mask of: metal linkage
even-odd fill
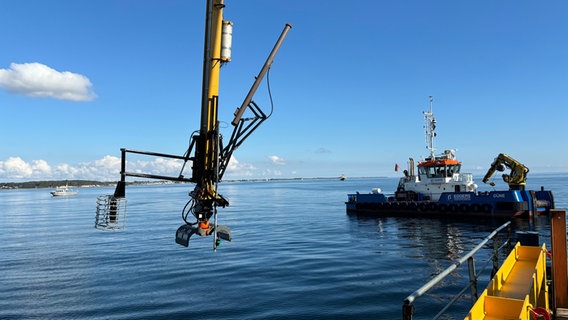
[[[156,179],[180,182],[192,182],[192,180],[188,179],[183,176],[183,170],[177,177],[173,176],[164,176],[160,175],[148,174],[133,172],[127,172],[124,164],[121,168],[121,175],[125,176]],[[159,157],[167,158],[171,159],[184,160],[183,168],[186,162],[192,160],[192,158],[188,156],[183,156],[161,153],[145,151],[133,150],[121,148],[122,158],[122,162],[125,163],[126,161],[126,153],[138,154]]]
[[[410,295],[404,300],[402,308],[402,320],[411,320],[414,312],[414,307],[413,302],[419,297],[423,295],[433,288],[437,284],[463,264],[468,261],[470,280],[469,284],[448,303],[434,318],[435,319],[439,318],[450,306],[470,288],[472,295],[472,299],[476,300],[477,294],[477,287],[476,289],[478,275],[475,270],[474,265],[475,265],[473,256],[490,240],[495,238],[498,233],[509,226],[511,222],[508,221],[488,235],[484,240],[460,259],[446,269]],[[482,269],[483,270],[487,264],[490,260],[489,259]],[[497,255],[497,251],[492,254]],[[493,260],[494,264],[497,261]]]

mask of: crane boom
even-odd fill
[[[138,177],[195,183],[195,187],[189,194],[190,198],[182,213],[184,224],[176,231],[176,243],[188,246],[190,237],[194,234],[202,236],[214,235],[214,250],[221,239],[231,241],[230,228],[217,224],[217,207],[229,206],[229,202],[217,192],[217,183],[220,182],[233,152],[267,117],[252,99],[262,79],[272,64],[274,58],[290,28],[290,23],[286,25],[240,108],[235,111],[235,117],[232,122],[234,129],[226,147],[223,148],[218,118],[220,66],[230,61],[230,43],[232,35],[232,23],[223,20],[224,0],[207,0],[206,9],[202,89],[200,127],[198,133],[192,136],[188,150],[183,156],[170,155],[161,153],[122,149],[121,176],[113,195],[97,201],[97,214],[96,227],[108,228],[118,219],[122,201],[125,197],[126,176]],[[184,160],[184,164],[178,177],[172,177],[126,171],[126,153],[132,153]],[[188,179],[182,175],[186,162],[192,162],[192,176]],[[253,117],[242,117],[247,108],[253,113]],[[187,221],[190,212],[196,218],[195,222]],[[214,218],[214,225],[210,224],[210,218]],[[102,222],[99,223],[99,214]]]
[[[482,181],[487,184],[492,175],[497,171],[504,171],[506,166],[511,170],[509,174],[503,174],[502,177],[505,182],[509,185],[510,190],[524,190],[526,183],[526,179],[529,169],[521,163],[504,153],[500,153],[494,160],[487,172]],[[492,182],[489,183],[493,186],[496,185]]]
[[[217,206],[225,207],[230,203],[217,193],[216,185],[217,179],[217,168],[219,148],[219,133],[217,124],[219,93],[220,68],[222,63],[226,62],[221,56],[221,45],[224,5],[223,0],[207,0],[204,48],[203,79],[202,89],[201,118],[199,135],[193,137],[196,146],[192,170],[192,182],[196,183],[194,190],[190,194],[194,202],[193,209],[193,214],[197,220],[196,224],[188,223],[177,230],[176,241],[184,246],[189,241],[189,237],[194,233],[204,236],[210,235],[216,229],[208,223],[215,212]],[[230,233],[223,238],[230,241]]]

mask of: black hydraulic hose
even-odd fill
[[[185,223],[190,225],[194,225],[197,223],[191,223],[187,221],[187,217],[192,210],[193,210],[194,204],[194,199],[190,199],[186,204],[182,210],[182,218]],[[191,207],[187,210],[187,214],[186,211],[187,206],[191,203]]]
[[[270,99],[271,109],[270,113],[266,116],[266,119],[268,119],[272,114],[274,110],[274,105],[272,96],[271,92],[270,81],[270,67],[267,71],[266,78],[267,82],[267,86],[269,98]]]

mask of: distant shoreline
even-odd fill
[[[116,185],[116,182],[106,182],[87,180],[48,180],[44,181],[37,181],[15,182],[0,182],[0,190],[19,189],[28,189],[51,188],[55,188],[59,186],[63,186],[67,185],[71,187],[95,187],[112,186]]]
[[[105,181],[83,180],[47,180],[45,181],[6,182],[0,182],[0,190],[21,189],[54,188],[58,186],[68,185],[71,187],[79,187],[83,188],[90,187],[115,187],[118,181]],[[328,180],[339,180],[339,176],[335,177],[319,177],[303,178],[299,177],[293,178],[264,178],[242,179],[233,179],[223,180],[222,183],[233,182],[260,182],[275,181]],[[168,184],[182,184],[185,182],[174,182],[163,180],[146,180],[144,181],[134,180],[132,181],[127,181],[127,185],[145,185]],[[568,172],[539,172],[537,173],[532,173],[531,176],[542,177],[564,175],[568,175]],[[397,178],[396,176],[358,176],[356,177],[347,177],[346,180],[361,179],[374,179]]]
[[[8,182],[0,182],[0,190],[25,189],[54,188],[61,186],[67,185],[71,187],[81,188],[94,187],[116,187],[117,181],[106,182],[89,180],[47,180],[45,181]],[[266,178],[244,179],[238,179],[224,180],[220,183],[229,182],[256,182],[279,181],[291,181],[314,180],[339,180],[339,177],[314,177],[312,178]],[[173,182],[162,180],[153,180],[151,181],[127,181],[127,185],[144,185],[167,184],[185,184],[182,182]],[[377,178],[377,177],[353,177],[352,179]],[[378,177],[381,178],[387,178],[385,177]]]

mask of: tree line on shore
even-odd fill
[[[6,182],[0,183],[0,189],[22,189],[45,188],[55,188],[55,187],[67,185],[71,187],[99,186],[112,186],[116,185],[116,182],[104,182],[88,180],[49,180],[45,181],[37,181],[15,182]]]
[[[116,186],[117,181],[104,181],[106,182],[90,180],[46,180],[44,181],[7,182],[0,182],[0,189],[24,189],[47,188],[54,188],[67,185],[70,187],[97,187]],[[315,178],[275,178],[253,179],[246,179],[224,180],[226,182],[255,182],[278,181],[301,180],[333,180],[339,178],[333,177],[319,177]],[[144,181],[137,180],[125,182],[128,185],[137,185],[156,184],[156,181]],[[171,182],[166,182],[166,184],[173,183]],[[182,182],[173,182],[176,183],[184,183]],[[158,181],[165,182],[161,180],[156,180]]]

